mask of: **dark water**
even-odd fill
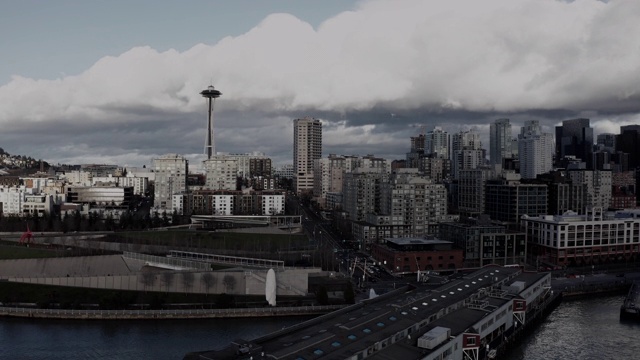
[[[107,322],[79,321],[60,321],[0,319],[0,359],[122,359],[126,360],[155,359],[180,359],[188,352],[219,348],[238,338],[251,339],[299,322],[307,318],[290,317],[284,318],[191,320],[171,321],[111,321]],[[522,360],[557,359],[640,359],[640,323],[620,323],[619,318],[619,307],[623,300],[622,296],[563,302],[521,345],[509,354],[509,359]]]
[[[565,301],[516,349],[510,353],[509,359],[519,360],[566,359],[594,360],[609,359],[640,359],[640,323],[619,321],[619,309],[625,296],[614,296],[612,297],[603,297],[577,301]]]
[[[297,323],[309,317],[288,317],[284,318],[185,320],[145,321],[74,321],[18,319],[0,318],[0,359],[58,359],[62,360],[107,359],[139,360],[144,359],[182,359],[187,352],[216,349],[226,345],[238,338],[252,339]]]

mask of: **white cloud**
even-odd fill
[[[197,94],[211,82],[224,93],[215,108],[219,151],[254,151],[256,147],[268,154],[290,151],[292,119],[317,112],[360,113],[379,108],[444,112],[453,110],[483,113],[542,111],[556,110],[637,113],[640,108],[640,35],[640,2],[587,0],[568,2],[550,0],[424,1],[371,0],[361,2],[356,10],[343,13],[325,21],[317,29],[288,14],[273,14],[242,36],[225,38],[216,44],[200,44],[182,53],[174,50],[160,52],[148,47],[138,47],[116,56],[105,56],[83,73],[54,80],[40,80],[16,77],[0,88],[0,141],[12,143],[8,139],[38,128],[69,143],[76,138],[92,139],[81,158],[123,161],[132,150],[131,162],[165,152],[176,152],[175,147],[194,154],[202,149],[203,132],[193,130],[204,125],[204,100]],[[333,149],[344,146],[355,151],[359,146],[376,143],[381,150],[409,140],[389,138],[394,134],[382,133],[379,126],[346,122],[331,127],[325,134],[325,144]],[[123,128],[134,127],[140,144],[117,144],[122,148],[110,150],[110,134]],[[72,159],[63,147],[53,142],[37,156]],[[598,129],[611,129],[614,123],[599,122]],[[98,147],[104,154],[89,154]]]

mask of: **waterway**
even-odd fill
[[[299,317],[282,318],[139,321],[71,321],[18,319],[0,318],[0,359],[62,359],[69,360],[92,359],[117,359],[130,360],[153,359],[181,359],[187,352],[219,348],[238,338],[251,339],[296,323],[307,318]],[[640,333],[640,323],[619,322],[619,308],[624,296],[610,296],[579,300],[565,301],[517,347],[508,354],[509,359],[522,360],[563,359],[634,359],[640,352],[640,342],[636,341]]]

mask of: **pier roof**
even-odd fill
[[[330,358],[341,359],[348,358],[374,345],[392,338],[396,336],[405,337],[409,328],[414,328],[419,322],[434,317],[420,332],[424,333],[437,324],[445,325],[456,332],[463,331],[476,322],[479,317],[486,315],[488,311],[463,308],[443,317],[442,311],[456,304],[462,304],[473,295],[479,293],[488,294],[491,288],[499,288],[499,284],[509,285],[521,273],[520,269],[489,266],[457,279],[446,283],[437,288],[406,286],[378,297],[279,331],[251,341],[251,346],[254,350],[250,355],[236,351],[231,357],[225,349],[200,353],[201,358],[220,359],[226,360],[247,359],[251,356],[255,359],[267,358],[272,359],[305,359]],[[489,306],[494,307],[511,300],[512,296],[501,299],[489,297]],[[410,347],[403,347],[403,341],[396,341],[393,345],[398,352],[410,351]],[[520,281],[534,281],[526,276]],[[415,339],[418,331],[410,335]],[[394,351],[394,358],[398,358]]]

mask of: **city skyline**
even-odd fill
[[[526,120],[538,120],[544,132],[550,132],[564,120],[581,117],[590,118],[594,133],[619,133],[619,126],[640,123],[638,40],[628,35],[640,29],[635,20],[640,13],[640,4],[634,2],[564,1],[420,1],[367,1],[294,2],[281,0],[267,4],[245,0],[235,4],[192,1],[182,4],[138,1],[133,7],[124,2],[86,4],[77,0],[42,4],[35,2],[3,3],[2,32],[16,35],[0,40],[7,60],[0,67],[0,147],[13,154],[23,154],[54,163],[108,163],[132,166],[151,165],[151,159],[170,153],[180,153],[192,161],[203,160],[208,107],[198,92],[212,84],[226,95],[216,103],[216,151],[232,153],[263,152],[277,164],[290,163],[294,119],[309,116],[323,120],[323,157],[331,153],[350,155],[372,154],[389,159],[404,159],[410,140],[424,124],[429,131],[438,125],[450,134],[473,127],[479,131],[484,149],[489,148],[489,124],[499,118],[510,118],[514,137]]]

